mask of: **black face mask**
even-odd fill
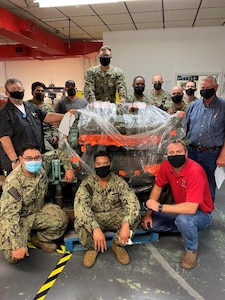
[[[154,84],[154,89],[157,90],[161,90],[162,83],[158,82]]]
[[[69,96],[71,96],[72,97],[76,95],[76,90],[73,88],[71,88],[67,90],[68,97]]]
[[[188,96],[190,96],[194,95],[195,91],[194,89],[190,88],[189,88],[185,91]]]
[[[9,92],[11,98],[18,100],[22,100],[24,96],[24,91],[15,91],[13,92]]]
[[[180,103],[182,101],[183,95],[174,95],[176,96],[172,96],[171,98],[174,103]]]
[[[214,88],[210,88],[212,89],[204,89],[200,90],[200,94],[204,99],[208,99],[212,97],[215,93],[216,92]]]
[[[46,96],[42,93],[35,93],[35,96],[36,100],[43,102],[44,100],[44,96]]]
[[[168,156],[168,160],[171,165],[176,168],[179,168],[180,167],[184,164],[186,160],[186,156],[184,155],[171,155],[173,156]]]
[[[103,66],[108,66],[109,65],[111,60],[110,57],[100,57],[100,64]]]
[[[142,95],[145,89],[145,86],[137,86],[135,87],[134,88],[134,92],[139,95]]]
[[[104,178],[108,176],[111,171],[111,167],[112,166],[108,165],[106,166],[95,168],[96,175],[100,177],[100,178]]]

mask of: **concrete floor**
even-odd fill
[[[38,249],[29,249],[30,256],[20,263],[15,265],[8,265],[0,252],[0,300],[9,300],[45,299],[50,300],[128,300],[132,299],[177,300],[201,299],[212,300],[220,300],[225,299],[225,203],[224,199],[225,191],[225,182],[221,189],[217,192],[216,207],[213,213],[214,221],[210,228],[200,233],[199,237],[200,245],[197,266],[193,269],[188,271],[181,268],[179,264],[183,249],[176,236],[161,236],[159,242],[128,246],[127,248],[131,258],[131,265],[123,266],[119,264],[111,250],[99,255],[96,263],[91,269],[87,269],[82,266],[84,251],[76,251],[70,258],[63,262],[64,270],[59,264],[64,260],[63,255],[59,253],[47,254]],[[43,296],[36,297],[39,290],[45,283],[50,274],[50,282],[44,286]],[[58,264],[58,278],[53,271]]]

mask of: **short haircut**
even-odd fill
[[[168,148],[168,145],[173,144],[177,144],[178,143],[182,144],[185,150],[187,150],[187,148],[186,143],[182,140],[172,140],[174,141],[170,141],[167,146]]]
[[[109,50],[111,53],[111,48],[107,45],[103,45],[100,49],[100,51],[105,50]]]
[[[192,80],[188,80],[185,84],[185,88],[186,86],[189,82],[195,83],[194,84],[196,89],[196,82]]]
[[[140,76],[136,76],[133,80],[133,83],[135,83],[135,81],[139,78],[143,79],[145,82],[145,78],[143,76],[139,75]]]
[[[33,82],[31,86],[32,93],[38,85],[39,86],[40,86],[44,89],[46,89],[46,87],[44,83],[40,82]]]
[[[26,150],[31,149],[37,150],[41,152],[40,148],[36,145],[31,143],[26,143],[28,144],[23,144],[20,149],[20,155],[22,156]]]
[[[12,78],[8,79],[5,83],[5,88],[8,92],[8,85],[16,83],[19,83],[23,88],[23,85],[21,81],[19,79],[15,78]]]
[[[211,75],[209,75],[205,77],[202,81],[209,79],[211,79],[212,80],[214,85],[217,85],[217,79]]]
[[[100,156],[104,156],[108,157],[108,158],[111,163],[111,158],[110,154],[106,151],[100,150],[102,151],[97,151],[94,155],[94,163],[96,159],[96,158]]]

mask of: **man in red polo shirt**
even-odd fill
[[[146,229],[156,232],[180,232],[184,242],[185,251],[181,263],[181,267],[188,269],[193,268],[196,264],[198,248],[198,232],[210,225],[212,221],[212,217],[211,213],[214,208],[207,177],[202,167],[194,161],[188,158],[185,144],[181,141],[173,141],[167,147],[167,154],[168,160],[164,161],[161,166],[149,198],[146,203],[146,209],[148,209],[142,220],[142,226]],[[175,204],[160,204],[158,200],[163,188],[169,182],[174,199]]]

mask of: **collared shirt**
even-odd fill
[[[35,144],[39,146],[42,152],[45,152],[44,141],[43,127],[42,123],[47,113],[43,111],[33,104],[28,102],[24,102],[24,105],[26,114],[23,114],[9,99],[6,104],[0,109],[0,137],[6,136],[10,137],[17,155],[21,154],[20,153],[20,149],[22,144],[31,143]],[[0,148],[0,152],[2,168],[7,171],[11,172],[11,163],[7,155],[1,146]]]
[[[187,158],[184,166],[179,174],[175,172],[171,164],[167,160],[163,162],[157,175],[155,182],[159,187],[162,187],[168,183],[169,183],[171,188],[174,199],[176,204],[186,202],[198,203],[200,210],[206,213],[210,212],[214,209],[214,205],[212,199],[210,191],[209,183],[205,172],[201,166],[196,162],[188,158]]]
[[[198,146],[207,147],[222,146],[224,142],[225,138],[225,100],[221,99],[222,98],[215,97],[211,103],[207,107],[204,103],[202,99],[197,100],[191,103],[186,113],[187,134],[187,138],[190,140],[191,144]]]

